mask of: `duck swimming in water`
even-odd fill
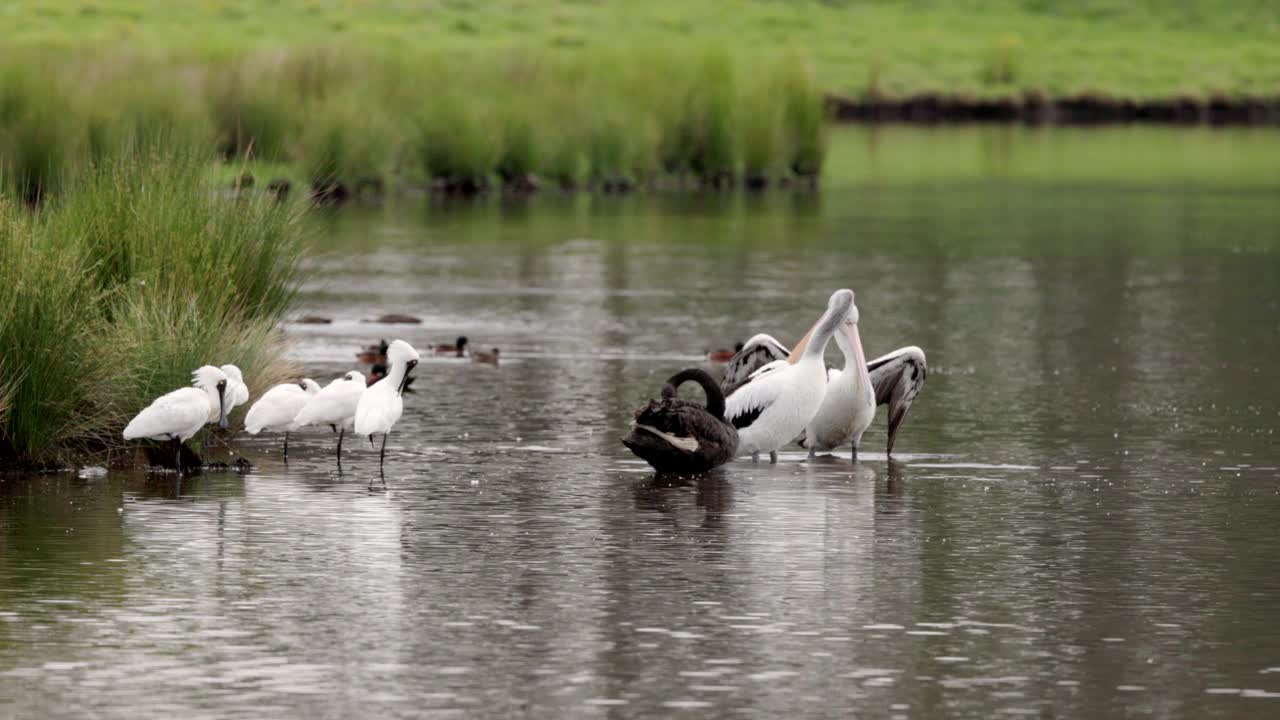
[[[459,336],[453,345],[445,344],[439,344],[433,347],[433,354],[438,356],[442,355],[458,357],[465,357],[468,353],[467,349],[468,339],[466,336]]]
[[[485,364],[489,364],[495,366],[499,365],[500,352],[499,348],[494,347],[490,352],[475,352],[471,354],[472,363]]]
[[[357,362],[362,365],[367,366],[371,366],[381,364],[386,365],[386,356],[388,345],[387,341],[383,338],[378,345],[369,345],[362,351],[356,354]]]
[[[705,472],[729,461],[735,456],[738,446],[738,432],[725,418],[725,401],[722,391],[711,376],[701,369],[692,368],[681,371],[666,381],[661,392],[661,399],[653,400],[636,411],[634,428],[622,441],[632,452],[662,473],[692,474]],[[693,381],[702,386],[707,398],[706,407],[680,399],[677,394],[679,386],[687,381]]]
[[[737,353],[741,351],[744,346],[742,342],[735,343],[735,349],[731,351],[723,349],[707,352],[707,360],[716,363],[726,363],[734,359]]]

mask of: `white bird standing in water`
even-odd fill
[[[321,425],[328,424],[338,433],[337,454],[340,462],[342,442],[345,430],[353,427],[357,406],[366,388],[366,380],[364,375],[357,371],[350,371],[343,376],[332,381],[317,394],[309,399],[294,419],[295,426],[300,428],[312,424]]]
[[[220,425],[224,430],[226,426],[226,417],[229,417],[234,408],[247,403],[250,397],[248,388],[244,381],[241,371],[235,364],[226,364],[219,367],[229,379],[225,395],[225,416]]]
[[[845,358],[844,370],[828,369],[828,388],[818,412],[799,439],[800,444],[809,449],[811,458],[819,451],[830,451],[847,442],[853,443],[852,456],[856,461],[862,435],[874,418],[874,406],[888,405],[888,428],[886,454],[892,455],[897,434],[914,400],[922,390],[928,371],[925,353],[920,347],[908,346],[867,362],[857,330],[859,316],[855,305],[850,316],[835,338]],[[752,337],[733,358],[726,369],[725,386],[732,387],[769,363],[787,359],[791,352],[769,334],[759,334]]]
[[[844,371],[834,368],[827,369],[827,391],[817,413],[808,425],[799,443],[808,449],[811,459],[818,451],[829,452],[847,442],[852,442],[852,460],[856,461],[862,436],[874,418],[877,406],[875,386],[872,384],[858,330],[859,314],[858,307],[853,305],[835,337],[845,359]]]
[[[828,387],[823,357],[828,342],[849,315],[854,305],[854,292],[841,288],[830,297],[827,310],[798,344],[787,359],[772,362],[751,374],[745,381],[726,391],[726,417],[739,431],[739,452],[750,453],[754,462],[761,452],[768,452],[772,462],[776,462],[776,452],[802,432],[819,410]]]
[[[171,440],[175,442],[177,471],[181,473],[181,444],[193,436],[206,424],[212,421],[225,422],[225,394],[228,383],[227,375],[217,367],[206,365],[193,372],[193,387],[182,388],[166,394],[155,400],[130,421],[122,433],[126,440],[145,438],[157,440]]]
[[[380,457],[380,472],[384,466],[387,435],[403,413],[402,393],[409,379],[409,372],[417,365],[420,358],[419,353],[405,341],[397,339],[388,346],[387,357],[390,366],[387,375],[381,380],[365,390],[358,401],[354,422],[354,433],[368,437],[372,446],[374,433],[383,435]]]
[[[288,433],[296,428],[293,420],[309,400],[320,392],[320,385],[310,378],[305,378],[297,382],[276,385],[263,394],[250,408],[245,418],[245,427],[248,434],[255,435],[264,430],[285,433],[283,456],[287,462],[288,440]]]

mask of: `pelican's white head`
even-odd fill
[[[303,378],[298,383],[301,388],[309,395],[315,395],[319,393],[321,389],[320,385],[314,380],[310,378]]]
[[[206,365],[199,368],[192,373],[192,384],[196,387],[205,391],[209,398],[210,408],[209,421],[217,420],[220,427],[226,428],[225,394],[228,386],[228,376],[220,369],[210,365]]]
[[[357,382],[363,387],[367,381],[365,377],[360,371],[350,371],[343,376],[343,380],[349,382]]]
[[[390,367],[388,377],[395,376],[399,372],[396,394],[401,394],[408,383],[410,371],[418,364],[420,357],[418,352],[408,343],[397,338],[388,345],[387,356]]]

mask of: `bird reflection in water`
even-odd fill
[[[645,481],[636,484],[634,488],[635,506],[637,510],[655,512],[669,517],[678,527],[686,524],[681,521],[692,513],[701,518],[696,527],[709,529],[720,527],[721,519],[732,503],[733,489],[724,469],[717,469],[706,474],[694,476],[656,475]]]
[[[878,513],[897,514],[904,512],[905,506],[905,487],[909,478],[906,465],[900,462],[890,458],[886,468],[886,481],[884,493],[877,492],[877,498],[876,507]]]

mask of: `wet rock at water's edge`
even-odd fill
[[[344,203],[351,195],[349,188],[343,183],[337,181],[313,182],[311,190],[311,200],[318,205],[338,205]]]
[[[411,315],[398,313],[385,314],[373,320],[366,320],[363,322],[373,322],[385,324],[422,324],[423,321],[419,318]]]

